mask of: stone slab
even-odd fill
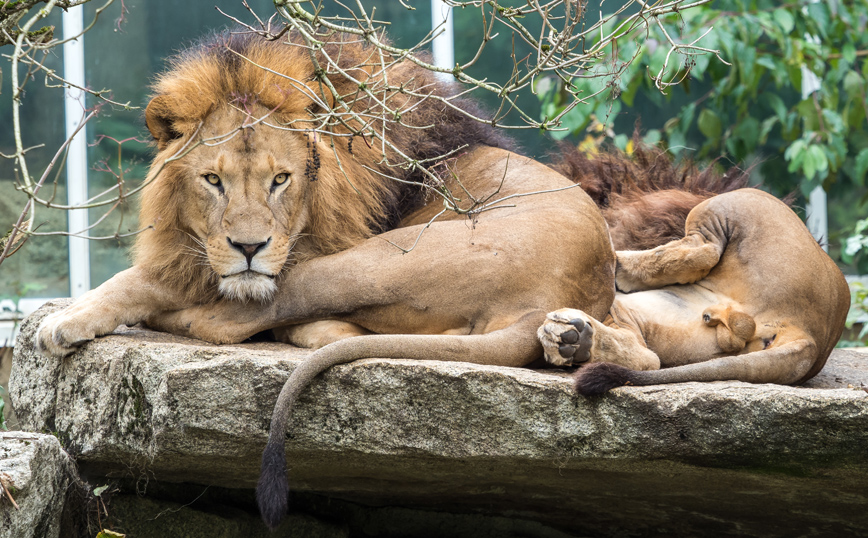
[[[574,394],[564,373],[429,361],[365,360],[331,369],[306,390],[292,420],[287,443],[291,488],[377,506],[427,507],[450,511],[485,511],[535,520],[575,534],[696,532],[700,529],[746,536],[796,536],[806,532],[868,535],[868,354],[837,350],[822,373],[803,387],[722,382],[619,388],[603,398],[583,399]],[[21,424],[28,429],[55,431],[86,473],[132,479],[139,477],[228,488],[252,488],[255,483],[273,404],[286,377],[308,352],[271,342],[218,346],[139,329],[127,329],[96,341],[62,361],[44,359],[33,350],[33,333],[42,317],[66,303],[54,303],[24,321],[16,349],[10,389]]]

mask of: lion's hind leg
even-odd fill
[[[296,325],[277,327],[271,330],[275,340],[303,348],[318,349],[342,339],[358,336],[368,335],[372,333],[357,324],[333,320],[324,320]]]
[[[657,355],[647,347],[639,332],[619,326],[609,317],[606,324],[600,322],[581,310],[565,308],[547,314],[547,321],[538,329],[537,335],[543,347],[546,361],[557,366],[570,366],[588,362],[607,361],[637,370],[660,369],[660,361]]]

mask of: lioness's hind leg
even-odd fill
[[[669,285],[694,283],[705,277],[718,262],[724,247],[717,237],[712,237],[711,241],[700,234],[694,234],[650,250],[642,251],[617,251],[616,284],[619,291],[628,292],[656,289]]]
[[[716,327],[716,333],[718,344],[723,351],[729,353],[734,353],[742,350],[754,335],[756,330],[756,323],[751,316],[737,309],[732,305],[716,305],[706,309],[703,313],[703,322],[710,327]]]
[[[640,335],[631,330],[615,326],[607,326],[580,310],[567,308],[548,313],[546,322],[538,329],[537,335],[544,348],[546,361],[557,366],[567,366],[580,364],[586,362],[610,362],[638,370],[656,369],[660,367],[660,361],[656,354],[646,347]]]

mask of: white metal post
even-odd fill
[[[432,42],[433,62],[437,67],[452,68],[455,66],[454,54],[454,40],[452,8],[447,5],[440,0],[431,0],[431,19],[432,27],[436,32],[440,32]]]
[[[84,49],[83,36],[83,5],[67,8],[62,17],[64,39],[79,38],[63,43],[64,78],[76,86],[85,87]],[[83,204],[88,198],[87,176],[88,168],[87,160],[86,127],[83,127],[70,143],[66,165],[66,173],[69,205]],[[89,240],[83,237],[71,237],[69,239],[69,262],[70,296],[77,297],[90,290]],[[86,106],[86,97],[83,91],[72,87],[65,89],[65,114],[66,136],[71,137],[83,119]],[[68,226],[71,233],[85,235],[89,222],[87,208],[68,211]]]
[[[806,225],[816,240],[820,242],[824,250],[828,251],[828,236],[827,195],[822,186],[818,185],[810,193],[806,209]],[[802,83],[801,91],[803,101],[821,88],[820,80],[804,63],[801,67]],[[819,44],[819,37],[809,34],[805,34],[806,40]],[[807,14],[807,7],[803,7],[803,12]],[[810,0],[811,3],[816,3],[820,0]]]

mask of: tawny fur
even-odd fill
[[[213,37],[173,59],[169,69],[154,83],[154,96],[146,111],[147,126],[154,133],[159,151],[155,163],[176,154],[208,115],[227,104],[241,110],[264,108],[273,111],[268,120],[271,124],[310,119],[317,106],[312,96],[334,101],[326,87],[318,82],[306,48],[241,33],[224,33]],[[422,204],[423,191],[418,186],[424,176],[419,170],[398,166],[403,160],[373,138],[317,136],[315,145],[319,163],[308,203],[312,222],[293,248],[295,262],[344,250],[378,233],[393,228],[402,216]],[[183,167],[171,162],[162,169],[154,168],[142,200],[140,223],[154,227],[154,233],[141,234],[135,246],[135,262],[193,299],[216,295],[217,279],[188,252],[197,247],[189,232],[180,224],[188,203],[183,184],[189,180]],[[465,146],[465,152],[479,144],[510,149],[513,143],[493,128],[475,122],[435,99],[427,99],[389,128],[389,141],[415,160],[431,159]],[[379,57],[374,47],[336,34],[324,48],[352,77],[373,87],[382,80]],[[422,93],[442,96],[457,93],[457,89],[436,79],[434,74],[403,61],[387,69],[389,83]],[[377,114],[380,108],[376,101],[358,91],[358,82],[330,73],[330,81],[353,109]],[[403,95],[390,98],[389,105],[398,108],[419,98]],[[457,100],[453,103],[471,111],[476,109],[472,102]],[[350,132],[343,126],[332,129],[336,135]],[[327,65],[322,53],[318,54],[321,65]],[[411,184],[383,178],[396,177]],[[380,132],[383,127],[374,121],[374,127]]]
[[[450,169],[438,165],[444,186],[460,196],[463,210],[474,206],[476,200],[488,200],[496,206],[470,218],[462,212],[444,212],[441,199],[423,195],[420,170],[387,165],[402,162],[372,139],[354,141],[352,152],[341,128],[316,135],[278,129],[279,124],[310,125],[318,105],[310,92],[322,93],[306,49],[253,36],[217,37],[178,57],[156,84],[156,94],[144,115],[159,148],[143,201],[141,222],[155,227],[138,239],[135,265],[75,301],[68,309],[47,316],[38,331],[37,346],[46,356],[64,357],[94,338],[111,333],[120,324],[145,323],[152,328],[218,343],[236,343],[273,328],[298,344],[325,345],[292,371],[274,407],[258,498],[268,525],[276,526],[285,511],[287,483],[283,444],[294,403],[311,380],[328,367],[368,357],[458,361],[513,367],[527,366],[541,355],[534,332],[548,312],[564,304],[577,305],[592,315],[604,316],[614,297],[615,259],[602,217],[589,196],[548,167],[504,149],[505,143],[490,127],[475,123],[434,99],[423,102],[386,131],[390,141],[415,162],[445,155]],[[336,36],[345,43],[339,57],[354,78],[377,85],[380,64],[367,44]],[[388,68],[389,84],[447,95],[455,90],[406,59]],[[355,83],[333,73],[328,77],[352,107],[377,110]],[[220,145],[201,146],[171,162],[162,163],[201,137],[236,132],[235,138]],[[269,125],[252,123],[270,112]],[[233,296],[219,296],[220,282]]]

